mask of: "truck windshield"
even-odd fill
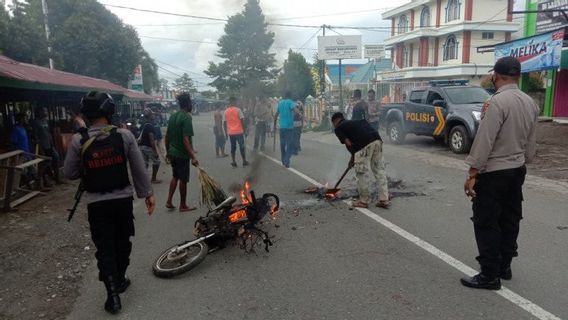
[[[457,87],[453,88],[445,88],[445,92],[453,104],[477,104],[484,103],[490,96],[488,92],[482,88],[478,87]]]

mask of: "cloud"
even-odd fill
[[[323,24],[341,26],[377,26],[388,27],[391,23],[381,20],[379,8],[386,6],[393,7],[403,4],[409,0],[392,0],[386,5],[382,2],[370,2],[366,0],[351,0],[347,7],[344,0],[327,0],[324,5],[319,1],[293,0],[261,0],[261,6],[268,22],[319,26]],[[216,42],[223,33],[223,24],[213,21],[140,12],[108,7],[111,11],[119,16],[125,23],[133,25],[141,36],[205,42]],[[199,74],[190,74],[203,82],[208,82],[202,71],[207,68],[209,61],[220,61],[215,55],[219,48],[214,44],[182,42],[152,39],[141,37],[143,45],[153,58],[177,67],[177,69],[163,65],[160,66],[180,74],[188,70]],[[107,4],[153,10],[219,18],[226,18],[241,11],[246,0],[172,0],[157,2],[153,0],[104,0],[100,2]],[[270,30],[275,32],[275,41],[272,49],[279,64],[285,60],[289,48],[297,49],[303,47],[300,51],[310,62],[317,46],[316,28],[297,28],[278,26],[270,26]],[[364,43],[379,43],[390,34],[386,31],[382,32],[342,29],[335,30],[342,34],[362,34]],[[169,78],[176,77],[170,73],[160,70],[160,74]],[[296,17],[318,16],[300,19]],[[162,26],[165,24],[177,24],[174,26]],[[331,35],[333,31],[329,30],[326,34]],[[146,26],[149,24],[161,26]],[[339,15],[329,14],[346,13]]]

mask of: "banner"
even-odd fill
[[[324,60],[349,59],[361,59],[362,55],[362,39],[361,35],[350,35],[348,36],[318,36],[318,58]]]
[[[568,21],[560,11],[555,12],[539,12],[537,15],[536,29],[536,33],[541,33],[550,31],[558,29],[564,26],[568,26]],[[568,11],[568,0],[538,0],[538,11],[547,10],[563,10]]]
[[[564,34],[564,29],[560,30],[522,39],[517,40],[502,44],[495,47],[495,61],[503,57],[509,56],[517,58],[521,63],[521,68],[523,73],[551,69],[556,69],[560,67],[562,49]]]

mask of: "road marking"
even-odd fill
[[[468,266],[462,262],[441,250],[431,244],[412,234],[368,209],[362,208],[353,208],[374,220],[395,233],[433,255],[454,268],[468,276],[473,276],[479,272]],[[528,312],[537,318],[543,320],[562,320],[560,318],[525,298],[507,288],[502,286],[501,290],[494,291],[495,293],[508,300],[514,304]],[[319,187],[323,186],[312,178],[293,168],[286,169],[290,171],[309,182]],[[259,154],[280,165],[281,161],[277,159],[260,152]],[[351,201],[345,200],[343,202],[351,207]]]

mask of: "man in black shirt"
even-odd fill
[[[353,108],[351,121],[352,120],[366,120],[368,119],[368,115],[367,106],[366,102],[362,100],[362,94],[361,90],[357,89],[353,91],[353,99],[355,104]]]
[[[348,150],[352,154],[350,165],[355,167],[359,196],[359,200],[353,202],[353,207],[367,208],[371,197],[368,181],[366,176],[370,168],[375,178],[379,188],[379,200],[376,207],[387,208],[390,206],[387,178],[385,173],[383,156],[382,151],[382,140],[377,130],[373,129],[369,123],[365,120],[345,120],[343,114],[338,112],[332,116],[332,120],[336,134],[342,144],[345,144]]]

